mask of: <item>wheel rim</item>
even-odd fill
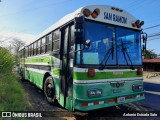
[[[48,83],[50,84],[46,85],[46,95],[49,97],[53,97],[53,88],[52,84]]]

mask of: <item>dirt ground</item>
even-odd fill
[[[69,120],[95,120],[99,119],[104,120],[108,119],[111,120],[117,120],[115,119],[126,120],[126,119],[130,120],[131,118],[123,117],[106,117],[107,116],[109,116],[114,113],[124,111],[124,112],[141,111],[153,111],[155,110],[150,107],[146,106],[139,102],[131,103],[128,104],[111,107],[98,110],[96,110],[88,112],[77,112],[79,111],[74,112],[70,112],[67,110],[61,107],[57,102],[54,104],[52,104],[52,105],[47,102],[41,90],[40,90],[34,85],[27,81],[25,81],[21,82],[21,83],[26,93],[25,98],[29,108],[29,111],[40,112],[44,113],[42,114],[48,117],[38,118],[29,118],[29,120]],[[155,77],[157,78],[158,75],[160,78],[160,74],[156,72],[144,72],[144,76],[145,80],[149,80],[147,79]],[[144,119],[142,118],[137,118],[139,117],[133,118],[133,116],[132,119]],[[101,116],[105,116],[105,117],[100,117]]]
[[[160,76],[160,72],[154,72],[144,71],[144,79],[156,77]]]
[[[124,112],[143,111],[154,111],[153,109],[146,106],[144,106],[140,103],[139,102],[131,103],[128,104],[111,107],[98,110],[96,110],[88,112],[77,112],[79,111],[74,112],[70,112],[67,110],[61,107],[58,103],[52,104],[52,105],[47,102],[41,90],[40,90],[28,81],[24,81],[26,82],[22,82],[23,87],[26,93],[26,94],[25,98],[29,107],[29,111],[40,112],[44,113],[42,114],[49,117],[37,118],[29,118],[29,120],[68,120],[95,120],[99,119],[104,120],[108,119],[109,120],[115,120],[117,119],[124,120],[128,118],[124,117],[105,117],[108,116],[114,116],[114,113],[120,112]],[[135,119],[137,120],[137,118]],[[140,119],[142,119],[141,117]]]

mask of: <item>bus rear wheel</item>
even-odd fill
[[[51,76],[50,76],[46,78],[44,84],[44,94],[46,98],[49,103],[54,103],[55,99],[55,89],[53,81]]]

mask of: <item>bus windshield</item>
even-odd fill
[[[113,66],[118,65],[126,66],[137,65],[142,65],[141,49],[140,36],[140,31],[138,31],[121,27],[117,26],[110,25],[101,23],[85,21],[85,40],[89,40],[91,41],[91,45],[89,49],[81,51],[81,56],[80,53],[78,58],[77,56],[78,61],[82,60],[81,64],[100,65],[105,65],[103,66],[111,65]]]

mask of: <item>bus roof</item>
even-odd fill
[[[97,7],[100,11],[100,13],[97,18],[93,18],[91,15],[88,17],[84,17],[87,19],[111,24],[125,27],[133,29],[141,30],[141,28],[134,27],[133,28],[132,23],[135,23],[137,19],[132,15],[128,13],[128,12],[116,7],[105,5],[90,5],[88,6],[82,7],[77,10],[76,11],[65,16],[57,22],[50,27],[44,31],[39,35],[38,36],[36,39],[37,40],[54,30],[60,27],[66,23],[72,20],[76,17],[84,16],[83,15],[83,10],[85,9],[89,9],[92,13]]]
[[[26,45],[22,47],[18,50],[20,51],[24,49]]]

